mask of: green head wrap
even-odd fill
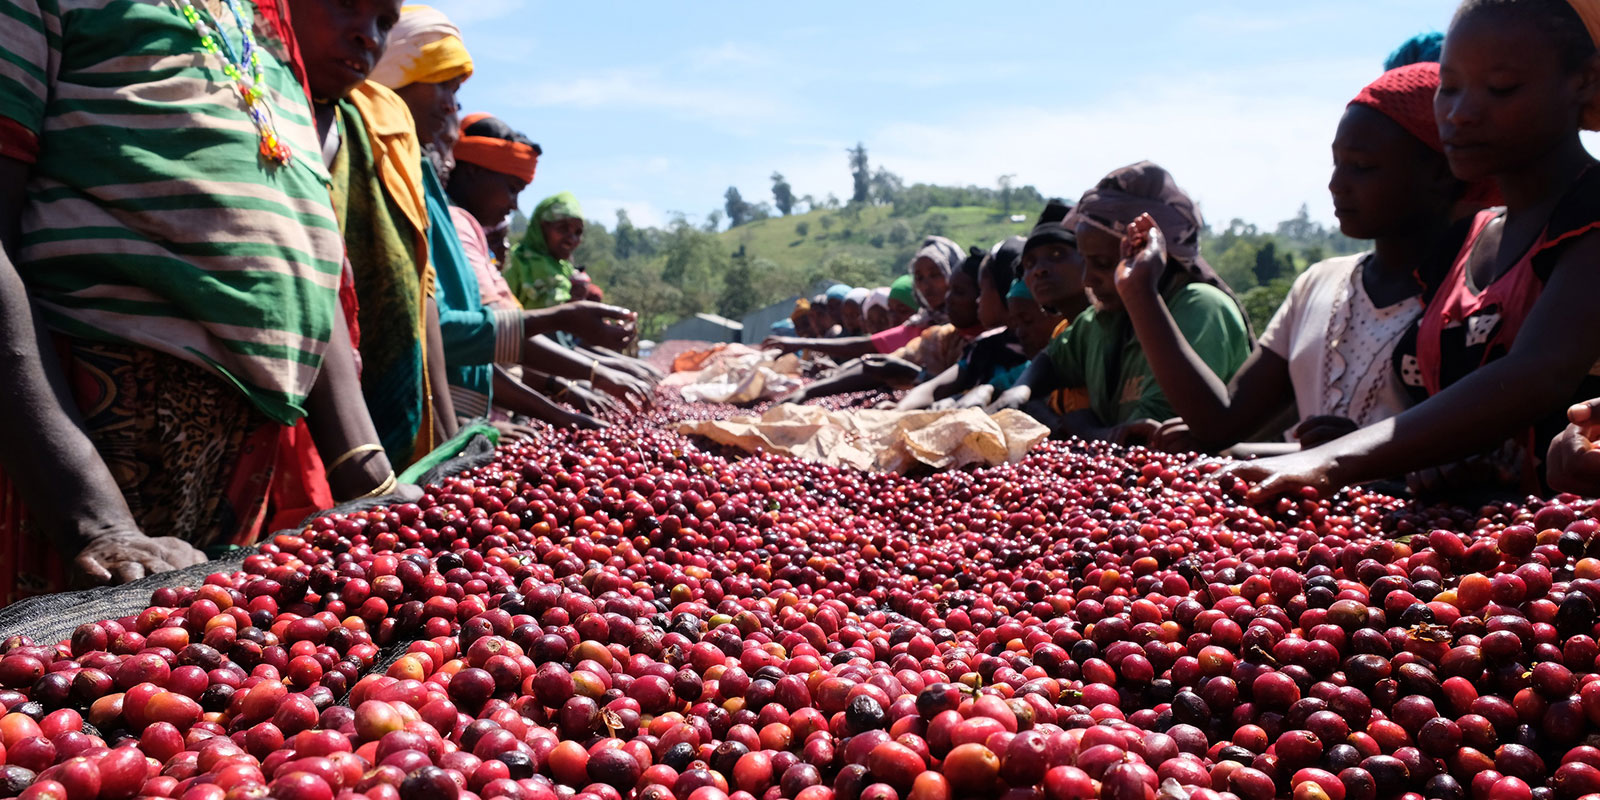
[[[570,261],[558,261],[550,255],[541,224],[575,218],[583,220],[583,211],[576,197],[571,192],[563,192],[542,200],[535,210],[529,226],[521,242],[510,255],[504,274],[509,286],[526,309],[544,308],[567,302],[571,299],[571,279],[576,269]]]
[[[1017,299],[1034,300],[1033,294],[1025,282],[1019,278],[1014,280],[1006,296],[1007,300]]]
[[[909,275],[901,275],[894,280],[890,287],[889,299],[897,301],[913,309],[919,308],[919,304],[914,285],[914,279]]]

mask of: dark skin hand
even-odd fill
[[[632,362],[632,368],[649,374],[657,382],[666,378],[667,374],[648,362],[610,349],[590,346],[585,349],[602,357],[609,357],[621,360],[623,359]]]
[[[1230,388],[1217,377],[1188,343],[1159,293],[1159,282],[1167,268],[1164,238],[1149,215],[1142,215],[1130,227],[1123,244],[1124,257],[1119,263],[1115,275],[1116,287],[1153,374],[1188,429],[1184,437],[1166,429],[1153,438],[1155,443],[1199,444],[1201,450],[1212,450],[1234,443],[1247,434],[1256,421],[1275,415],[1293,394],[1286,359],[1261,347],[1251,354]]]
[[[9,254],[15,251],[29,165],[0,156],[0,216],[0,356],[0,420],[0,463],[16,486],[32,520],[51,541],[60,543],[84,581],[95,584],[128,582],[151,574],[202,563],[205,555],[176,537],[149,537],[140,531],[115,481],[84,429],[78,408],[60,368],[61,363],[50,336],[33,308]]]
[[[583,340],[611,349],[626,347],[635,339],[637,315],[633,312],[617,306],[590,301],[575,301],[544,309],[526,311],[524,317],[524,336],[531,338],[558,331],[564,331]]]
[[[581,382],[572,381],[524,368],[522,375],[522,382],[529,387],[544,387],[551,392],[547,396],[556,401],[565,403],[578,411],[591,416],[597,416],[607,413],[620,413],[624,406],[617,400],[609,395],[595,391]],[[550,382],[561,381],[563,385],[550,388]]]
[[[541,393],[535,391],[513,378],[500,367],[496,367],[493,384],[495,405],[515,413],[561,428],[596,429],[608,427],[605,423],[589,415],[572,411],[557,404]]]
[[[1569,423],[1566,429],[1552,440],[1547,451],[1547,479],[1552,489],[1558,492],[1568,492],[1589,497],[1600,496],[1600,429],[1600,400],[1591,400],[1571,406],[1567,412]]]
[[[934,407],[936,402],[952,397],[971,386],[961,365],[957,364],[929,380],[915,386],[894,407],[899,410],[920,410]]]
[[[550,375],[575,380],[592,380],[595,389],[617,398],[636,408],[643,408],[653,404],[654,396],[651,387],[633,376],[596,364],[594,359],[588,359],[541,336],[535,336],[525,344],[523,361],[525,368]]]

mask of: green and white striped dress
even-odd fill
[[[220,56],[209,54],[173,0],[0,0],[0,123],[8,123],[0,154],[16,156],[17,131],[36,137],[37,158],[26,190],[19,248],[11,255],[51,328],[84,339],[143,346],[202,365],[244,393],[267,417],[287,425],[300,417],[330,338],[344,250],[309,105],[295,76],[272,55],[265,26],[254,26],[278,134],[294,153],[289,165],[271,164],[258,155],[258,134]],[[229,13],[215,25],[238,47],[242,36]],[[241,0],[244,14],[255,8]]]

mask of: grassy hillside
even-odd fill
[[[1038,208],[1016,207],[1020,222],[991,205],[914,206],[926,210],[896,216],[893,204],[813,210],[805,214],[757,220],[720,232],[679,217],[665,228],[635,228],[622,216],[613,229],[592,220],[574,260],[586,268],[611,301],[639,312],[641,335],[651,339],[671,322],[698,312],[712,312],[736,319],[757,308],[837,282],[864,287],[885,286],[904,271],[919,242],[930,233],[947,236],[965,247],[989,247],[1006,236],[1027,234]],[[1265,230],[1237,219],[1204,235],[1203,249],[1208,259],[1241,297],[1252,321],[1261,328],[1277,307],[1296,273],[1323,257],[1359,250],[1360,245],[1310,220],[1304,208],[1297,217]]]
[[[890,206],[869,206],[854,210],[814,210],[809,213],[754,221],[718,234],[731,251],[743,246],[748,257],[770,260],[784,273],[820,274],[823,279],[853,282],[876,275],[883,283],[902,271],[919,241],[928,234],[945,235],[965,247],[976,246],[987,248],[1008,235],[1026,235],[1033,219],[1013,223],[998,209],[973,207],[933,208],[924,213],[894,218]]]

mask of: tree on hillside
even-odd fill
[[[615,211],[617,220],[615,229],[614,254],[616,258],[626,260],[639,251],[642,238],[625,209],[619,208]]]
[[[1259,284],[1253,272],[1259,247],[1253,238],[1233,237],[1226,246],[1220,244],[1221,240],[1227,240],[1225,236],[1219,237],[1219,246],[1209,249],[1207,258],[1224,281],[1239,294]]]
[[[784,216],[789,216],[794,208],[796,200],[791,187],[782,174],[778,172],[774,172],[771,177],[773,184],[772,190],[774,198],[774,203],[778,211]]]
[[[1324,230],[1321,225],[1310,220],[1308,205],[1302,203],[1294,219],[1282,221],[1277,227],[1277,232],[1279,236],[1293,242],[1305,242],[1322,237]]]
[[[730,228],[736,228],[748,221],[749,217],[749,206],[744,200],[736,187],[730,186],[725,194],[725,209]]]
[[[846,253],[835,253],[830,255],[820,264],[813,267],[805,273],[805,285],[796,289],[803,292],[807,287],[826,282],[836,282],[854,286],[879,286],[887,284],[891,280],[890,271],[884,263],[874,259],[868,259]]]
[[[818,208],[819,204],[811,194],[807,194],[800,197],[796,203],[805,205],[803,211],[796,209],[797,213],[807,213]]]
[[[1288,254],[1280,254],[1276,242],[1269,240],[1262,244],[1256,253],[1252,271],[1256,277],[1258,285],[1265,286],[1285,273],[1285,260]],[[1287,265],[1287,272],[1293,274],[1293,267],[1292,262]]]
[[[834,218],[830,215],[823,215],[819,220],[820,223],[825,233],[831,229],[834,224]]]
[[[742,245],[732,256],[728,269],[723,278],[723,290],[717,300],[717,313],[731,319],[738,319],[760,305],[760,298],[755,286],[755,279],[752,260]]]
[[[796,234],[803,238],[809,235],[810,227],[809,222],[804,220],[796,224]]]
[[[714,209],[707,214],[703,230],[709,233],[715,233],[719,231],[723,220],[722,210]]]
[[[880,166],[872,176],[871,187],[872,201],[878,204],[887,205],[895,203],[904,191],[904,182],[899,176]]]
[[[661,280],[679,291],[678,312],[684,316],[705,311],[714,307],[719,291],[719,277],[726,274],[730,258],[718,235],[697,229],[682,216],[677,216],[665,235],[661,249],[666,258],[661,271]]]
[[[1012,210],[1012,194],[1014,174],[1007,174],[999,177],[998,182],[1003,213],[1009,216]]]
[[[867,203],[870,199],[871,181],[872,175],[868,159],[868,155],[863,143],[858,142],[855,148],[848,150],[850,166],[854,184],[851,203]]]
[[[1253,287],[1240,295],[1240,302],[1254,330],[1259,332],[1264,329],[1286,297],[1292,284],[1290,278],[1278,278],[1267,284]]]

